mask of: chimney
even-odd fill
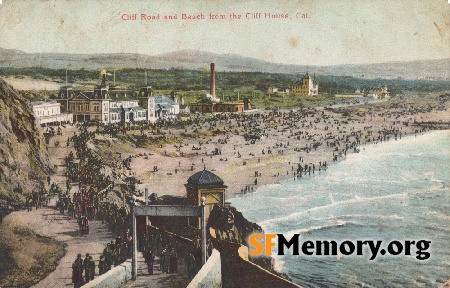
[[[248,98],[244,98],[244,110],[249,110],[253,109],[251,107],[250,99]]]
[[[215,78],[214,63],[212,63],[210,64],[211,76],[210,89],[210,93],[213,97],[214,99],[216,95],[215,88]]]

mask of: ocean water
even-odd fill
[[[287,273],[293,281],[306,287],[438,287],[450,279],[450,133],[446,131],[434,131],[416,137],[412,136],[375,145],[367,144],[358,154],[348,154],[345,160],[329,166],[327,170],[299,180],[287,180],[282,183],[261,187],[254,193],[230,199],[231,204],[243,213],[248,220],[258,223],[268,233],[282,233],[287,237],[300,233],[300,241],[311,240],[334,240],[338,242],[346,240],[381,240],[385,241],[398,240],[431,240],[431,246],[427,251],[431,253],[429,260],[421,261],[416,259],[415,244],[411,248],[412,255],[383,256],[379,255],[375,260],[369,260],[370,254],[362,256],[305,256],[300,250],[300,255],[275,256],[277,270]],[[384,248],[388,242],[382,244]]]

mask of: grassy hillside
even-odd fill
[[[61,257],[65,255],[65,245],[55,240],[48,237],[44,237],[37,234],[27,228],[9,225],[3,223],[0,227],[0,287],[31,287],[45,277],[51,272],[55,270]]]
[[[392,96],[400,95],[407,91],[413,91],[423,93],[446,91],[450,86],[450,81],[445,81],[388,79],[366,79],[346,76],[312,75],[318,83],[321,96],[314,99],[307,97],[295,97],[291,95],[268,94],[268,87],[276,87],[282,89],[291,89],[294,82],[300,79],[304,75],[254,72],[226,72],[216,69],[216,94],[222,101],[229,102],[241,101],[245,98],[250,98],[253,105],[260,109],[279,107],[297,107],[303,105],[307,106],[330,101],[335,94],[346,93],[354,93],[357,89],[364,91],[374,88],[379,88],[386,85]],[[209,67],[200,70],[166,69],[154,69],[124,68],[115,70],[115,82],[118,86],[136,91],[147,83],[154,88],[155,93],[168,95],[173,91],[182,96],[186,104],[192,103],[201,99],[205,93],[209,93],[210,83],[210,74]],[[51,69],[39,67],[29,68],[0,68],[0,75],[17,78],[52,81],[61,84],[65,83],[66,69]],[[74,85],[75,89],[82,89],[91,90],[98,81],[100,71],[80,69],[67,71],[69,82]],[[44,99],[44,91],[28,91],[23,93],[28,100]],[[113,70],[109,69],[108,81],[109,85],[114,83]],[[47,97],[56,95],[57,91],[46,91]]]
[[[180,91],[203,90],[209,90],[210,75],[209,68],[200,70],[164,69],[121,68],[116,70],[116,83],[138,88],[145,84],[145,74],[147,70],[147,82],[156,89]],[[316,74],[316,79],[319,84],[319,90],[323,92],[340,93],[352,92],[356,89],[367,89],[387,85],[390,90],[440,91],[448,89],[450,81],[413,80],[391,79],[368,79],[345,76],[335,76]],[[251,72],[224,72],[216,68],[216,85],[218,94],[237,94],[238,89],[245,94],[262,92],[266,94],[267,88],[273,86],[284,89],[289,87],[303,75],[294,74]],[[6,77],[25,77],[65,83],[66,69],[51,69],[39,67],[25,68],[18,68],[0,67],[0,75]],[[81,69],[68,71],[69,83],[94,84],[99,80],[99,70],[92,70]],[[109,84],[113,82],[113,76],[108,77]],[[107,71],[113,73],[112,68]]]

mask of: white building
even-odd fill
[[[126,108],[130,108],[139,106],[137,100],[133,100],[131,99],[129,100],[112,100],[110,103],[110,108],[122,108],[120,107]]]
[[[132,122],[132,123],[142,121],[147,121],[147,112],[144,108],[140,107],[137,100],[121,100],[119,101],[110,101],[109,111],[110,113],[110,123],[114,123],[123,122],[127,123]]]
[[[268,90],[268,94],[290,94],[290,89],[281,89],[274,87],[269,87]]]
[[[56,102],[51,101],[51,102],[36,101],[29,104],[35,118],[35,124],[41,125],[51,123],[61,122],[68,123],[72,123],[73,119],[73,115],[70,113],[61,113],[61,104]]]
[[[158,96],[154,96],[154,110],[152,111],[148,110],[150,114],[153,113],[154,117],[161,119],[176,117],[179,115],[179,104],[172,100],[167,96],[160,95]]]
[[[375,99],[385,99],[389,98],[390,91],[389,93],[388,90],[386,86],[384,86],[380,89],[370,89],[367,95],[367,97]]]
[[[152,92],[152,88],[149,86],[145,87],[142,87],[139,92],[139,102],[140,106],[147,110],[147,121],[152,122],[156,121],[158,119],[166,119],[172,117],[177,117],[179,114],[179,104],[175,101],[170,99],[169,96],[162,95],[158,95],[154,96]],[[177,100],[177,98],[174,99]]]

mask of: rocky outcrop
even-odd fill
[[[207,225],[208,227],[207,231],[213,229],[215,234],[213,238],[217,239],[216,243],[222,247],[226,247],[227,253],[221,253],[222,258],[234,255],[238,255],[238,248],[243,245],[248,247],[247,238],[250,234],[257,233],[265,233],[260,226],[247,220],[237,209],[231,206],[222,207],[216,204],[211,212]],[[291,280],[286,274],[278,272],[274,270],[273,260],[271,257],[263,256],[257,257],[247,257],[251,262],[272,273],[278,277]],[[230,253],[232,249],[236,253]],[[235,261],[229,260],[230,264]],[[222,243],[229,243],[225,245]],[[252,275],[251,273],[247,275]]]
[[[1,218],[12,210],[21,207],[25,200],[25,196],[33,190],[38,191],[46,186],[46,179],[49,169],[48,155],[46,150],[45,141],[40,127],[36,126],[34,122],[34,117],[31,110],[28,105],[28,101],[2,79],[0,79],[0,210]]]

